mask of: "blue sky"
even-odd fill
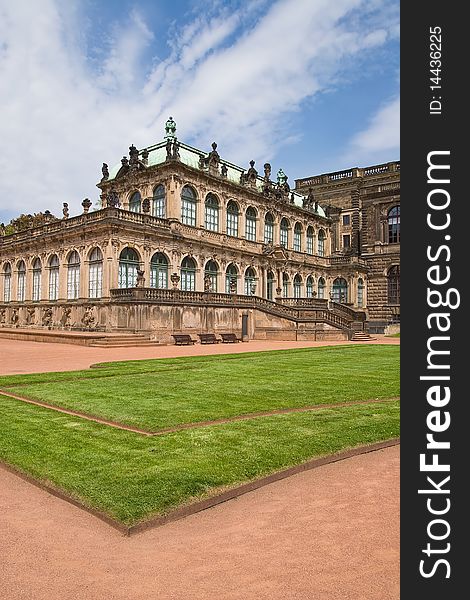
[[[18,214],[48,209],[60,217],[62,204],[68,201],[72,215],[80,212],[83,197],[98,200],[101,163],[116,164],[132,143],[141,148],[162,140],[165,119],[171,114],[177,122],[179,139],[207,151],[215,140],[222,158],[246,167],[252,158],[261,172],[264,162],[271,162],[274,173],[282,166],[293,187],[295,179],[323,172],[399,159],[399,2],[394,0],[248,0],[242,1],[200,0],[114,0],[34,0],[0,0],[0,133],[3,149],[0,158],[0,221],[6,222]]]

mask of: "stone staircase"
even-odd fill
[[[351,341],[370,341],[376,339],[376,338],[371,337],[369,333],[364,331],[355,331],[351,337]]]
[[[150,338],[144,334],[134,333],[136,334],[127,334],[107,336],[94,340],[88,344],[92,347],[107,348],[134,347],[153,346],[160,345],[157,341],[148,339]]]

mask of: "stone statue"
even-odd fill
[[[173,158],[172,145],[173,147],[172,139],[170,138],[168,138],[166,144],[165,149],[166,147],[166,160],[170,160]]]
[[[237,289],[237,283],[236,279],[230,279],[229,286],[230,293],[232,294],[236,293]]]
[[[216,171],[218,172],[220,160],[220,156],[218,152],[217,151],[217,143],[213,141],[212,146],[212,150],[209,154],[207,160],[207,164],[209,168],[209,170]]]
[[[60,319],[60,323],[62,327],[65,327],[69,325],[69,323],[71,312],[71,308],[69,307],[63,307],[63,310],[62,315]]]
[[[17,327],[18,325],[19,317],[18,313],[18,309],[14,308],[11,313],[10,319],[12,324]]]
[[[212,291],[212,279],[210,275],[206,274],[204,278],[204,290],[205,292],[209,292]]]
[[[28,307],[27,310],[26,324],[29,324],[34,323],[35,319],[36,308],[34,307]]]
[[[179,160],[180,158],[180,154],[179,150],[180,148],[180,144],[176,137],[175,137],[173,145],[172,158],[175,160]]]
[[[119,203],[119,198],[116,192],[115,191],[111,191],[108,195],[106,201],[107,199],[107,206],[110,207],[115,208],[119,206],[120,202]]]
[[[226,165],[224,164],[222,164],[221,167],[221,176],[225,178],[227,178],[228,173],[228,169]]]
[[[146,149],[145,149],[142,151],[142,162],[146,167],[148,164],[149,151]]]
[[[68,203],[64,202],[63,205],[63,217],[64,219],[68,219],[69,217],[69,212]]]
[[[88,213],[92,205],[92,202],[87,198],[85,198],[82,202],[83,212],[84,214]]]
[[[88,328],[92,328],[95,323],[95,318],[93,314],[93,307],[89,306],[85,307],[85,311],[83,316],[81,320],[83,325]]]
[[[270,163],[265,163],[264,166],[264,177],[266,181],[269,181],[271,174],[271,167]]]
[[[49,327],[52,323],[52,308],[48,307],[47,307],[43,309],[42,324],[44,326]]]
[[[105,180],[107,180],[109,178],[109,174],[108,165],[105,163],[103,163],[102,168],[102,181]]]
[[[308,188],[308,196],[303,198],[303,208],[311,209],[314,202],[314,195],[312,189],[313,188]]]
[[[200,154],[199,157],[199,161],[198,165],[199,169],[203,170],[205,167],[205,158],[203,154]]]
[[[144,270],[137,270],[137,275],[135,287],[137,288],[141,288],[145,287],[145,283]]]
[[[5,223],[0,223],[0,236],[4,236],[5,234],[6,228],[4,224]]]
[[[252,187],[256,187],[256,185],[258,174],[257,170],[254,168],[255,162],[256,161],[252,160],[250,162],[250,167],[247,172],[244,176],[243,181],[243,183],[250,185]]]
[[[123,167],[127,167],[129,164],[128,158],[126,156],[123,156],[122,160],[121,158],[121,163]]]
[[[165,134],[164,138],[170,138],[175,137],[176,131],[176,122],[172,119],[174,118],[170,116],[168,120],[166,121],[165,126]]]
[[[146,214],[149,214],[150,212],[150,198],[144,198],[142,201],[142,212]]]
[[[138,168],[139,164],[139,158],[138,160],[139,152],[136,147],[132,144],[129,148],[129,156],[130,158],[129,162],[129,166],[134,169]]]
[[[1,309],[0,310],[0,323],[4,324],[6,321],[6,310],[7,309],[3,308]]]

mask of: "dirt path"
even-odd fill
[[[157,346],[118,348],[96,348],[78,345],[21,341],[0,338],[0,375],[4,375],[28,373],[78,370],[87,368],[93,364],[101,362],[158,358],[169,358],[181,356],[192,356],[249,352],[335,345],[347,345],[353,342],[291,342],[253,341],[245,343],[229,344],[182,346]],[[383,343],[396,345],[400,343],[399,338],[391,338],[377,335],[375,340],[368,342],[355,342],[356,344]]]
[[[201,600],[399,600],[399,447],[395,446],[329,465],[288,478],[201,513],[130,538],[125,538],[87,513],[38,489],[10,473],[0,470],[0,597],[11,600]]]

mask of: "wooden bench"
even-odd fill
[[[208,344],[219,343],[220,341],[215,335],[214,333],[199,333],[201,334],[197,334],[200,339],[201,344]]]
[[[234,333],[221,333],[222,342],[225,343],[233,343],[238,342],[240,341]]]
[[[172,338],[173,337],[175,341],[175,345],[190,345],[195,343],[195,342],[191,337],[189,334],[172,334]]]

